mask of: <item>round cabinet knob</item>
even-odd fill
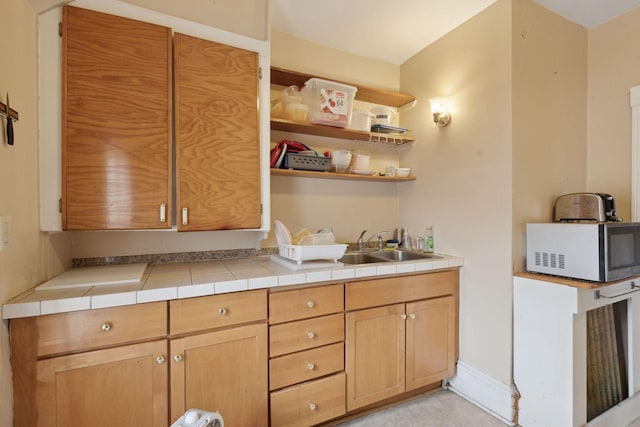
[[[311,363],[309,363],[307,364],[307,368],[309,371],[313,371],[315,368],[315,364]]]
[[[227,313],[227,312],[226,308],[219,308],[218,310],[218,314],[222,316],[226,315]]]
[[[101,325],[101,330],[105,332],[107,332],[111,330],[112,326],[110,323],[106,322]]]
[[[165,361],[165,357],[163,356],[157,356],[155,360],[155,362],[159,365],[163,364]]]
[[[308,308],[313,308],[315,305],[314,301],[308,301],[307,300],[306,305]]]
[[[406,314],[401,314],[400,316],[402,320],[406,320],[407,316]]]
[[[307,335],[308,339],[312,339],[316,337],[314,336],[316,336],[314,332],[307,332]]]
[[[410,315],[409,313],[409,318],[413,320],[414,319],[416,318],[416,315],[412,313]]]
[[[315,411],[316,409],[316,404],[309,402],[309,410],[311,411]]]
[[[184,357],[180,354],[175,354],[173,358],[174,362],[181,362],[183,358]]]

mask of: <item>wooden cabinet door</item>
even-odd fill
[[[176,175],[178,222],[178,231],[241,229],[259,228],[261,223],[260,174],[260,149],[258,105],[258,53],[252,52],[181,34],[174,34],[174,52],[176,144]]]
[[[268,364],[267,341],[267,325],[264,323],[244,326],[171,340],[170,346],[171,362],[171,422],[175,422],[187,409],[196,408],[211,411],[220,411],[226,426],[268,426],[268,393],[267,380]]]
[[[404,304],[396,304],[387,306],[350,312],[346,314],[346,362],[347,384],[347,410],[349,411],[401,393],[405,390],[405,318]]]
[[[455,298],[451,296],[438,298],[407,304],[407,318],[406,387],[407,391],[434,383],[454,374],[455,364],[455,337],[456,325]]]
[[[62,212],[62,222],[64,230],[129,229],[170,228],[171,195],[171,30],[165,27],[68,6],[63,9],[63,49]],[[163,219],[161,213],[163,204],[165,214]]]
[[[105,426],[126,425],[166,427],[168,419],[168,398],[167,341],[163,340],[47,359],[37,362],[37,380],[36,405],[38,409],[37,426]]]

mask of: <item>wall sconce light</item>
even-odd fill
[[[430,103],[434,121],[438,127],[444,127],[448,125],[451,119],[451,115],[450,112],[446,111],[446,98],[433,98],[429,100]]]

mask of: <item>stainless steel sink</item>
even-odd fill
[[[390,251],[384,251],[346,252],[343,257],[337,260],[345,264],[363,264],[376,263],[393,262],[391,261],[399,262],[424,259],[436,258],[440,258],[439,256],[431,254],[412,252],[405,250],[394,250]]]
[[[362,264],[373,263],[388,262],[389,260],[378,257],[373,257],[370,253],[364,252],[347,252],[337,261],[347,264]]]
[[[438,258],[438,256],[431,254],[421,253],[415,252],[411,252],[407,250],[394,250],[392,251],[376,251],[371,253],[371,255],[377,257],[386,259],[392,261],[396,261],[400,262],[405,261],[425,259],[434,258]]]

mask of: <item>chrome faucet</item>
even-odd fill
[[[373,234],[368,238],[366,242],[364,242],[363,238],[367,230],[363,230],[360,235],[357,241],[358,250],[361,251],[368,247],[371,240],[375,237],[377,237],[378,250],[384,250],[384,243],[382,235],[386,233],[391,234],[391,231],[381,231]]]

